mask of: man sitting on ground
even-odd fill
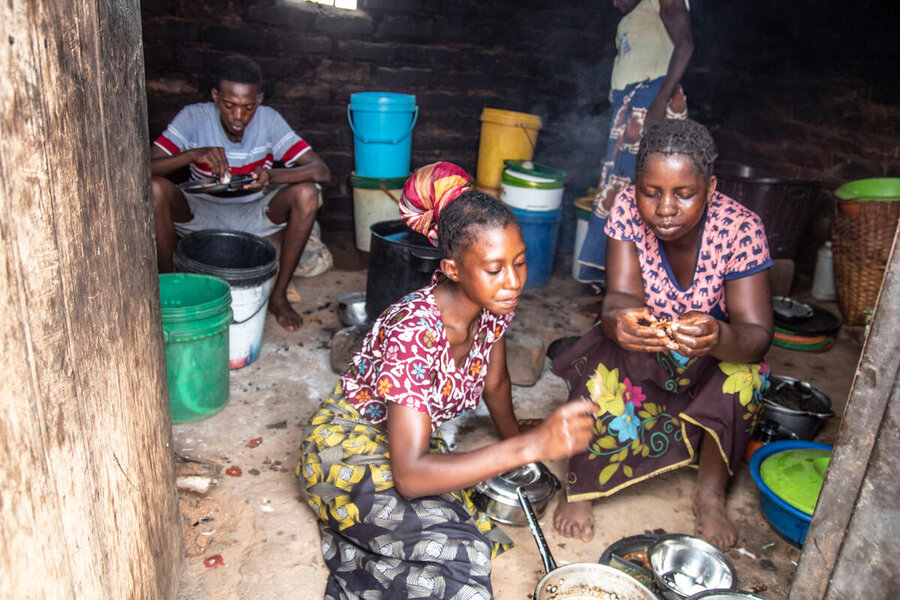
[[[279,272],[267,306],[282,327],[292,332],[302,326],[302,318],[287,301],[287,288],[310,234],[320,202],[320,184],[330,180],[330,170],[277,111],[261,104],[263,99],[261,70],[258,64],[247,57],[236,55],[224,58],[218,64],[211,102],[188,105],[181,110],[151,147],[151,166],[157,252],[160,272],[172,272],[177,236],[200,230],[221,229],[241,231],[264,237],[284,229]],[[165,176],[188,165],[193,179],[212,177],[224,182],[237,175],[253,175],[253,180],[238,191],[219,196],[203,193],[185,193]],[[283,167],[273,168],[277,160]]]

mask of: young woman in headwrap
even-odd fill
[[[772,265],[763,224],[757,215],[734,200],[717,192],[713,166],[716,155],[714,142],[707,129],[695,121],[667,120],[651,128],[642,139],[637,157],[636,182],[617,196],[605,231],[609,234],[608,287],[598,324],[552,362],[553,372],[566,380],[572,399],[591,397],[602,410],[590,449],[569,460],[565,500],[558,503],[554,518],[555,527],[565,535],[589,540],[594,535],[591,502],[655,475],[692,463],[699,466],[694,504],[696,533],[725,550],[735,544],[736,534],[724,508],[727,485],[744,452],[760,408],[760,398],[769,370],[763,359],[774,334],[768,269]]]
[[[472,505],[469,487],[523,464],[569,456],[586,449],[593,421],[590,402],[568,403],[531,430],[521,434],[513,411],[503,335],[517,305],[526,278],[525,247],[515,216],[495,198],[469,189],[469,178],[461,168],[443,161],[419,169],[405,184],[400,209],[406,223],[441,247],[443,258],[429,285],[400,299],[380,315],[330,396],[312,416],[301,447],[298,473],[307,493],[308,503],[319,520],[324,558],[330,571],[325,598],[491,598],[491,559],[512,546],[508,537]],[[465,453],[448,454],[436,428],[443,422],[475,408],[483,396],[502,441]]]

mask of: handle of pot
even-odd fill
[[[557,566],[546,541],[530,502],[527,497],[522,486],[518,486],[516,492],[520,503],[524,512],[533,536],[537,544],[544,566],[546,573],[549,573],[557,568]]]

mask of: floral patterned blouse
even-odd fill
[[[381,314],[365,338],[359,351],[353,356],[349,369],[341,378],[344,396],[371,424],[380,425],[386,422],[387,412],[386,402],[392,402],[411,407],[429,416],[433,430],[449,419],[475,408],[481,399],[490,351],[492,344],[501,338],[514,314],[496,315],[483,308],[478,323],[472,348],[459,367],[453,359],[441,316],[433,295],[435,286],[443,275],[436,270],[431,284],[400,299]]]
[[[717,192],[707,206],[701,222],[702,232],[693,279],[689,287],[681,288],[668,261],[664,248],[650,228],[643,221],[636,206],[634,185],[622,190],[613,204],[605,230],[608,236],[618,240],[634,242],[638,253],[644,285],[646,304],[658,319],[673,319],[692,310],[708,313],[719,319],[727,318],[723,282],[751,275],[773,266],[762,221],[758,215],[735,200]]]

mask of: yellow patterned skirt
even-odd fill
[[[492,559],[513,546],[511,540],[473,505],[470,489],[407,501],[397,493],[393,485],[386,429],[367,422],[344,398],[339,382],[331,396],[323,402],[311,418],[302,443],[297,473],[306,492],[308,504],[318,518],[324,559],[330,571],[325,598],[331,600],[346,598],[492,598],[490,572]],[[438,434],[431,442],[431,452],[446,453],[446,446]]]

